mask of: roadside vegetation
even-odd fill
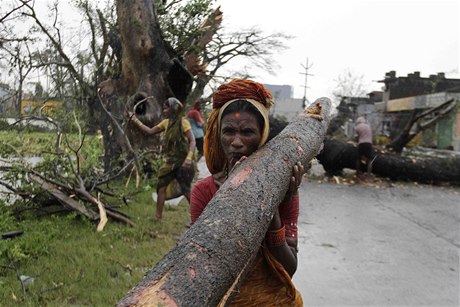
[[[130,227],[125,224],[110,220],[101,232],[96,231],[97,224],[74,211],[66,210],[62,207],[53,212],[34,207],[7,205],[4,196],[0,197],[0,233],[4,234],[14,231],[21,231],[22,235],[7,239],[0,239],[0,306],[112,306],[132,288],[143,277],[147,270],[154,266],[175,244],[182,234],[188,221],[188,206],[185,201],[176,206],[167,207],[162,223],[150,221],[149,217],[153,216],[154,208],[152,194],[155,190],[155,179],[144,179],[137,188],[133,179],[127,183],[126,177],[111,182],[105,187],[115,196],[105,199],[109,204],[128,215],[136,226]],[[29,156],[53,150],[54,134],[44,132],[0,131],[1,156]],[[98,137],[92,137],[87,139],[93,152],[97,153]],[[8,147],[13,151],[8,155]]]

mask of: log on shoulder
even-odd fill
[[[247,271],[262,242],[267,229],[278,204],[282,201],[288,188],[293,166],[300,160],[305,166],[320,151],[330,118],[331,101],[327,98],[320,98],[293,121],[278,135],[237,167],[221,187],[195,224],[187,231],[175,247],[152,269],[148,272],[142,281],[119,302],[117,306],[208,306],[225,305],[227,300],[236,289]]]

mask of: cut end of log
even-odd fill
[[[168,294],[166,290],[161,289],[168,277],[169,271],[164,274],[160,280],[156,280],[152,282],[148,285],[142,288],[135,290],[117,304],[117,307],[135,307],[148,306],[161,306],[176,307],[178,306],[174,299]]]
[[[321,114],[322,112],[322,107],[320,103],[318,102],[315,103],[315,104],[311,106],[304,110],[304,116],[314,118],[320,121],[323,121],[323,118]]]

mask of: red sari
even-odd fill
[[[262,245],[258,252],[251,269],[238,291],[231,301],[231,306],[303,306],[303,302],[300,294],[295,288],[289,275],[284,268],[271,254],[266,247]],[[198,219],[202,212],[216,193],[218,188],[214,182],[213,177],[209,176],[197,182],[193,187],[191,195],[190,208],[191,219],[193,223]],[[299,212],[299,201],[298,194],[289,201],[284,202],[280,204],[279,210],[281,221],[285,225],[286,237],[297,238],[297,223]]]

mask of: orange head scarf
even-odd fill
[[[272,95],[263,85],[257,82],[250,80],[235,79],[218,87],[214,93],[212,98],[213,102],[213,109],[209,115],[206,127],[206,134],[204,138],[204,154],[207,166],[212,175],[225,169],[227,163],[225,155],[220,142],[220,123],[223,111],[233,102],[237,100],[245,100],[252,104],[261,114],[264,119],[264,127],[262,132],[262,136],[259,147],[267,141],[269,130],[268,112],[273,104]]]

